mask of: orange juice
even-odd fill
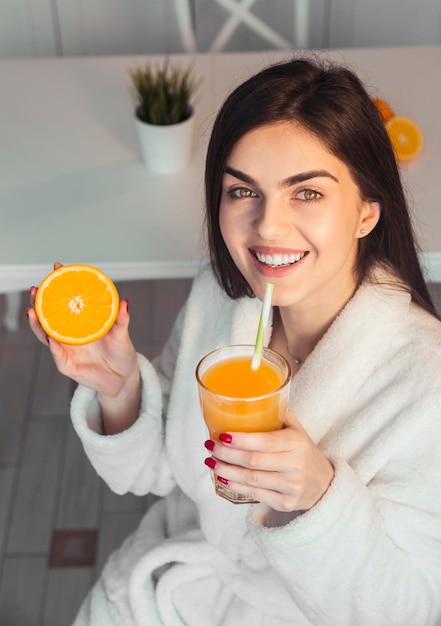
[[[202,376],[202,381],[207,388],[214,392],[225,396],[229,396],[239,398],[257,397],[273,391],[279,387],[283,379],[282,373],[271,364],[265,361],[261,362],[260,367],[256,370],[251,369],[251,359],[247,356],[238,356],[219,361],[211,366]]]
[[[212,439],[217,439],[219,434],[226,431],[240,431],[244,432],[277,430],[282,427],[283,423],[278,405],[277,395],[270,394],[278,389],[283,381],[283,373],[267,361],[262,361],[260,367],[256,370],[251,370],[251,358],[247,356],[236,356],[229,359],[224,359],[212,365],[202,376],[202,384],[215,394],[205,399],[204,416]],[[219,396],[235,398],[233,405],[221,400]],[[254,399],[251,403],[245,399]],[[237,401],[243,398],[243,402]]]

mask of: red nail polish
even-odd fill
[[[228,485],[229,483],[228,479],[225,478],[220,476],[218,476],[216,477],[218,481],[225,485]]]
[[[231,435],[227,433],[221,433],[219,436],[219,440],[226,444],[231,444],[233,439]]]
[[[204,445],[209,451],[213,451],[215,444],[212,440],[208,440],[206,441],[205,441]]]
[[[213,458],[209,457],[211,458],[206,458],[204,462],[210,469],[214,470],[216,466],[216,462]]]
[[[130,306],[129,303],[129,302],[126,298],[126,310],[128,314]]]

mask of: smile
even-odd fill
[[[305,256],[305,252],[294,254],[276,254],[272,255],[256,252],[255,254],[257,259],[263,264],[274,268],[277,267],[282,267],[292,265],[298,262]]]

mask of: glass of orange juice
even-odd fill
[[[234,345],[219,348],[206,355],[199,363],[196,369],[196,376],[203,416],[212,440],[217,440],[220,434],[226,432],[262,432],[282,429],[288,406],[289,386],[291,375],[290,366],[283,356],[268,348],[264,348],[260,365],[255,371],[251,367],[254,345]],[[235,503],[251,503],[255,501],[240,494],[233,492],[214,475],[215,490],[217,494]]]

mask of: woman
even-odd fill
[[[81,383],[72,402],[72,420],[91,462],[114,491],[165,496],[150,509],[137,531],[113,554],[74,624],[260,625],[379,625],[436,624],[441,614],[441,499],[439,486],[441,431],[441,329],[419,266],[409,215],[393,152],[380,117],[359,80],[349,70],[302,58],[267,68],[238,87],[224,103],[214,125],[206,163],[207,225],[211,264],[201,270],[162,356],[152,365],[136,353],[128,337],[128,312],[124,302],[112,331],[99,342],[78,350],[47,340],[59,370]],[[288,358],[293,371],[289,412],[284,430],[273,433],[224,433],[221,441],[206,441],[193,374],[200,357],[217,346],[254,341],[263,290],[268,279],[275,284],[272,315],[265,342]],[[237,492],[256,498],[261,504],[236,506],[215,495],[206,464]],[[28,312],[31,326],[41,341],[47,342],[32,311]]]

